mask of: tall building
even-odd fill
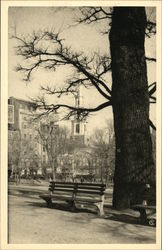
[[[8,100],[8,146],[9,144],[8,150],[9,168],[11,172],[16,171],[13,169],[21,169],[24,174],[29,174],[29,171],[35,171],[41,174],[42,172],[42,164],[47,162],[47,155],[44,149],[39,140],[38,131],[40,127],[40,123],[38,120],[34,120],[33,117],[35,113],[35,108],[34,103],[20,99],[15,98],[11,96]],[[11,157],[11,155],[15,155],[15,157]],[[19,156],[16,159],[16,155]]]
[[[21,129],[21,127],[24,121],[26,121],[27,117],[31,116],[35,109],[34,106],[35,105],[31,102],[20,99],[14,98],[15,97],[10,97],[8,100],[8,129],[11,130],[17,130]]]

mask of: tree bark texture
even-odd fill
[[[152,145],[149,124],[149,97],[148,90],[147,73],[144,44],[146,21],[145,7],[115,7],[114,10],[112,20],[112,26],[109,34],[112,63],[112,97],[115,135],[116,141],[116,157],[114,179],[113,206],[115,208],[126,208],[130,207],[131,203],[141,202],[143,192],[147,183],[151,185],[155,185],[155,168],[152,155]]]

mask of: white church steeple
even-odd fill
[[[77,113],[74,117],[74,120],[72,120],[72,136],[73,138],[78,140],[83,143],[87,142],[86,141],[86,121],[84,120],[85,121],[80,121],[79,116],[78,118]],[[80,108],[83,107],[84,103],[83,105],[83,96],[81,92],[81,87],[79,84],[77,87],[77,93],[75,97],[75,106],[76,108]]]

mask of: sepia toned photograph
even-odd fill
[[[81,2],[78,6],[74,4],[63,6],[52,0],[51,4],[43,6],[22,5],[8,6],[8,45],[7,49],[8,53],[7,94],[6,102],[8,113],[6,177],[7,181],[7,244],[11,246],[15,244],[24,245],[33,244],[37,245],[45,244],[54,246],[58,244],[67,244],[63,247],[75,244],[86,249],[99,244],[100,248],[109,249],[112,244],[118,244],[117,249],[124,244],[128,244],[147,249],[156,249],[157,237],[160,227],[156,212],[160,191],[157,196],[157,126],[157,119],[156,114],[158,98],[157,90],[160,83],[157,68],[157,32],[157,5],[150,6],[133,6],[93,3],[88,5]]]

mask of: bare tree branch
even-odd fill
[[[51,104],[47,105],[47,104],[42,103],[36,99],[35,98],[35,103],[37,103],[37,108],[41,108],[47,111],[51,112],[56,111],[61,108],[66,108],[78,113],[87,112],[95,112],[100,110],[111,105],[112,103],[109,101],[106,102],[101,104],[98,106],[94,108],[79,108],[75,107],[65,104],[55,104],[57,105]]]
[[[106,19],[110,19],[112,17],[112,13],[110,8],[98,7],[81,7],[80,10],[81,17],[76,20],[78,24],[79,23],[85,23],[89,24],[95,22]]]
[[[153,96],[153,95],[156,91],[156,82],[155,82],[149,85],[149,98],[154,100],[156,103],[156,97]]]
[[[103,7],[81,7],[80,9],[80,13],[81,17],[76,20],[78,24],[79,23],[84,23],[89,24],[104,20],[105,19],[110,19],[112,18],[112,14],[113,8]],[[149,38],[153,35],[157,34],[156,33],[156,23],[148,19],[146,24],[146,28],[145,35]],[[109,31],[107,30],[108,31],[104,31],[103,34],[108,34]],[[111,26],[111,22],[110,21],[109,26]]]
[[[156,23],[149,20],[147,20],[147,24],[145,34],[149,39],[151,36],[151,35],[155,35],[156,33]]]
[[[64,94],[66,95],[71,93],[71,95],[72,93],[75,97],[77,93],[76,90],[77,89],[68,89],[68,87],[66,88],[58,88],[60,89],[53,88],[52,90],[52,88],[48,86],[46,87],[41,86],[41,90],[43,91],[48,95],[57,95],[58,99],[59,98]]]
[[[153,101],[148,102],[150,103],[156,103],[156,97],[153,96],[153,95],[156,91],[156,82],[154,82],[148,86],[149,98],[153,100]]]
[[[149,125],[155,130],[156,130],[156,128],[152,121],[150,119],[149,121]]]
[[[156,58],[152,58],[146,57],[144,58],[148,61],[151,61],[156,62]]]
[[[156,82],[152,82],[154,83],[149,84],[148,88],[153,87],[151,86],[156,86]]]
[[[111,69],[111,59],[105,56],[98,58],[98,63],[96,60],[96,67],[95,72],[92,68],[92,64],[94,57],[89,59],[81,53],[75,53],[70,50],[70,48],[65,47],[62,42],[63,39],[60,39],[58,34],[54,34],[46,31],[37,35],[35,34],[31,37],[27,39],[20,38],[16,36],[13,37],[22,43],[17,46],[17,54],[22,56],[29,61],[25,62],[28,66],[23,66],[19,65],[16,70],[23,72],[24,76],[24,80],[29,81],[33,70],[40,68],[38,67],[43,67],[46,69],[55,70],[59,66],[68,65],[73,67],[76,72],[80,72],[84,77],[77,81],[83,82],[89,81],[98,91],[104,97],[109,100],[111,99],[111,91],[107,85],[101,77]],[[69,89],[75,84],[70,82]],[[46,47],[41,46],[45,42]]]
[[[153,99],[155,102],[153,103],[157,103],[156,102],[156,97],[150,96],[150,99]]]
[[[56,113],[62,108],[66,108],[68,111],[69,109],[68,114],[62,119],[68,119],[72,116],[77,115],[77,119],[80,120],[84,119],[85,117],[89,115],[89,113],[93,113],[103,109],[107,107],[112,105],[111,101],[107,101],[107,102],[101,104],[94,108],[76,107],[65,104],[46,104],[46,103],[43,97],[39,97],[36,99],[32,99],[32,100],[35,104],[37,108],[38,109],[43,111],[42,113],[38,113],[36,117],[36,119],[40,118],[43,116],[48,115],[51,113]]]

